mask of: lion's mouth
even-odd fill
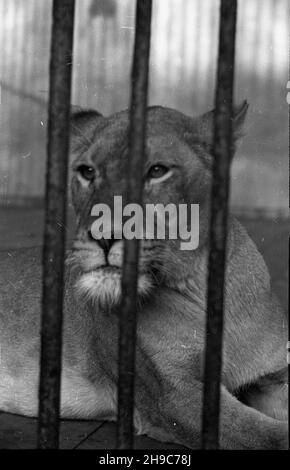
[[[119,267],[119,266],[107,264],[103,264],[103,265],[93,267],[92,269],[86,270],[84,272],[85,274],[90,273],[92,273],[103,274],[107,276],[110,275],[118,275],[120,276],[122,272],[122,268]]]
[[[104,308],[116,306],[121,302],[121,289],[122,267],[107,264],[105,265],[101,265],[82,273],[76,284],[78,291],[95,302],[100,303],[98,304]],[[138,294],[143,297],[147,295],[153,286],[150,276],[141,273],[138,278]]]

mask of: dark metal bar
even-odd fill
[[[139,256],[139,240],[125,240],[125,246],[122,281],[122,298],[120,318],[119,365],[118,412],[117,445],[119,449],[130,449],[133,445],[133,426],[134,392],[135,351],[136,329],[137,295],[138,262]],[[146,117],[148,82],[151,23],[152,0],[137,0],[136,13],[136,19],[135,40],[132,73],[132,83],[130,117],[130,144],[128,162],[128,181],[126,202],[142,203],[143,177],[143,168],[145,157],[145,147]]]
[[[232,138],[232,125],[234,74],[235,46],[237,7],[237,0],[221,0],[218,63],[216,97],[215,107],[214,146],[214,159],[211,204],[210,243],[208,283],[206,344],[204,386],[202,445],[203,449],[217,449],[219,445],[219,425],[220,387],[222,360],[223,316],[225,268],[227,228],[228,211],[230,163],[233,151]]]
[[[290,287],[289,289],[290,281],[290,236],[288,239],[288,319],[289,321],[290,305]],[[288,373],[288,384],[289,386],[290,372],[290,322],[288,322],[288,334],[287,351]],[[289,163],[288,163],[290,166],[290,107],[289,105],[288,116],[288,151]],[[288,448],[290,451],[290,409],[289,404],[288,407]],[[290,389],[288,385],[288,404],[290,403]],[[290,196],[288,200],[289,208],[290,210]],[[289,63],[289,68],[290,66],[290,61]],[[290,75],[290,70],[289,72],[289,77]],[[290,171],[289,173],[289,178],[290,176]]]
[[[288,207],[290,211],[290,103],[289,99],[290,95],[289,96],[290,90],[290,44],[289,37],[288,42],[289,47],[288,52],[288,81],[287,88],[289,91],[287,95],[288,111],[288,174],[289,182],[288,203]],[[288,320],[290,319],[290,276],[290,236],[288,242]],[[288,383],[289,385],[290,373],[290,322],[288,321],[288,338],[287,349],[288,371]],[[290,409],[289,405],[290,401],[290,387],[288,387],[288,448],[290,451]]]
[[[58,448],[59,434],[60,388],[62,335],[63,284],[64,270],[67,177],[69,142],[69,131],[72,61],[73,33],[75,0],[53,0],[53,17],[50,68],[50,80],[48,122],[47,165],[46,182],[46,212],[44,238],[43,263],[42,325],[41,340],[41,365],[39,395],[38,447],[42,449]]]

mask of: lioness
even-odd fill
[[[197,203],[200,208],[200,242],[197,250],[181,251],[179,240],[143,240],[141,244],[139,290],[136,372],[135,422],[137,433],[195,448],[201,445],[201,417],[208,247],[210,187],[211,183],[213,111],[193,119],[169,108],[149,107],[148,112],[147,135],[147,160],[144,176],[144,203]],[[65,288],[65,306],[61,414],[65,418],[116,420],[118,317],[123,240],[97,240],[92,237],[90,212],[94,204],[101,202],[112,206],[114,194],[124,196],[127,175],[125,162],[128,151],[128,112],[124,111],[107,118],[94,111],[77,111],[72,118],[71,157],[73,161],[71,188],[78,226],[72,250],[68,253]],[[278,449],[287,447],[287,432],[286,349],[287,333],[286,318],[270,289],[269,275],[263,260],[244,228],[232,217],[229,224],[225,300],[225,325],[221,401],[221,447],[227,449]],[[5,411],[36,417],[38,409],[39,346],[41,273],[39,249],[29,249],[0,253],[0,309],[1,321],[0,408]],[[235,141],[240,137],[248,105],[244,102],[236,108],[233,120]]]

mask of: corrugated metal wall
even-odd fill
[[[233,186],[232,197],[234,205],[246,207],[266,207],[281,209],[287,206],[287,117],[286,88],[288,69],[288,38],[289,0],[240,0],[239,5],[236,99],[248,98],[251,105],[248,123],[248,135],[241,147],[233,169]],[[1,79],[0,136],[0,202],[5,203],[17,196],[42,196],[44,189],[45,143],[48,55],[49,48],[51,0],[0,0],[1,36],[0,75]],[[150,103],[175,107],[193,116],[207,110],[213,103],[217,41],[217,18],[218,0],[155,0],[154,5],[151,69]],[[130,64],[134,32],[134,0],[78,0],[75,40],[74,89],[74,103],[86,107],[94,107],[106,114],[128,106]]]

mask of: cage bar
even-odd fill
[[[60,391],[62,328],[63,290],[65,243],[67,178],[69,145],[70,109],[73,36],[75,0],[53,0],[53,16],[50,65],[50,80],[48,118],[47,164],[46,181],[46,208],[43,257],[42,325],[41,336],[41,370],[40,375],[39,398],[38,447],[42,449],[58,448],[59,434]]]
[[[124,260],[122,278],[122,297],[120,317],[119,360],[118,407],[117,444],[118,449],[130,449],[133,445],[134,382],[137,302],[138,267],[139,251],[139,240],[125,240]],[[149,61],[151,26],[152,0],[137,0],[136,11],[135,37],[131,84],[130,127],[129,136],[128,175],[126,199],[126,203],[132,202],[142,204],[143,168],[145,156],[146,112],[147,104]]]
[[[235,46],[237,9],[237,0],[221,0],[217,81],[215,103],[214,141],[213,146],[214,161],[211,200],[210,245],[208,272],[207,311],[206,340],[203,411],[202,436],[202,449],[219,449],[219,426],[220,390],[222,359],[223,319],[225,272],[229,187],[230,163],[233,152],[232,135],[232,124],[233,102]]]

